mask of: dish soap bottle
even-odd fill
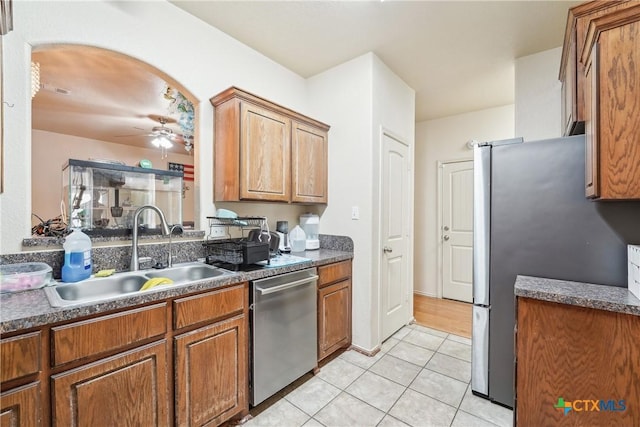
[[[64,264],[62,268],[62,282],[77,282],[89,278],[92,272],[92,265],[91,250],[92,246],[90,238],[78,228],[74,228],[71,234],[66,237],[63,247],[65,251],[64,260]]]

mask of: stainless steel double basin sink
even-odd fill
[[[186,263],[169,268],[157,270],[147,270],[118,273],[108,277],[87,279],[80,282],[68,284],[61,284],[45,288],[45,292],[52,306],[61,307],[116,298],[123,296],[129,296],[134,293],[145,292],[140,290],[147,281],[154,278],[170,278],[174,283],[162,285],[154,289],[162,289],[231,274],[233,273],[216,267],[201,263]]]

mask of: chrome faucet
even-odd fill
[[[139,208],[135,211],[132,235],[132,245],[131,256],[130,271],[139,271],[138,242],[138,236],[139,218],[143,210],[150,209],[154,211],[158,214],[161,222],[162,231],[164,235],[170,234],[170,230],[168,226],[167,222],[163,213],[159,208],[153,205],[144,205]]]
[[[172,249],[172,236],[174,232],[175,228],[179,230],[179,234],[183,234],[184,230],[181,224],[175,224],[170,228],[169,237],[168,257],[167,262],[167,267],[170,267],[169,268],[173,266]]]

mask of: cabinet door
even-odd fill
[[[318,360],[321,360],[340,348],[348,346],[351,342],[351,280],[348,279],[320,289],[318,291]]]
[[[168,386],[167,355],[166,340],[161,341],[127,352],[66,372],[52,376],[53,409],[52,422],[54,426],[93,426],[97,424],[107,426],[170,426],[169,411],[170,402]]]
[[[516,425],[524,426],[637,426],[640,419],[640,409],[637,404],[640,400],[640,317],[632,315],[518,297],[517,303],[516,354]],[[566,414],[559,407],[559,398],[575,404],[574,409]],[[590,408],[584,399],[599,399],[602,410]],[[621,402],[625,402],[626,409],[621,406]]]
[[[576,56],[575,33],[572,33],[568,48],[568,60],[564,70],[564,74],[562,84],[562,116],[563,136],[573,135],[577,120],[577,104],[576,99],[577,95],[576,66],[577,61]]]
[[[34,383],[0,394],[0,426],[23,427],[41,426],[42,411],[40,400],[40,383]]]
[[[236,415],[248,410],[248,379],[247,320],[245,316],[239,316],[175,337],[175,365],[176,425],[183,426],[218,425]]]
[[[595,198],[599,197],[598,173],[598,138],[597,134],[598,126],[598,102],[597,95],[598,91],[597,68],[597,45],[594,44],[590,62],[586,68],[586,74],[585,99],[584,113],[585,118],[585,193],[587,198]]]
[[[290,201],[290,178],[291,172],[290,165],[291,145],[290,140],[291,120],[285,116],[264,108],[248,103],[242,103],[241,112],[241,121],[242,125],[240,151],[240,198],[247,200]]]
[[[597,88],[598,116],[595,121],[598,132],[593,136],[598,138],[599,196],[602,200],[627,199],[640,199],[640,38],[640,13],[636,12],[635,21],[602,32],[597,43],[597,68],[591,72],[597,72]]]
[[[292,148],[292,202],[313,203],[327,203],[327,170],[328,166],[327,132],[323,130],[293,121]]]

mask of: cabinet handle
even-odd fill
[[[262,295],[265,295],[278,292],[283,291],[287,289],[303,285],[317,281],[318,277],[317,275],[313,275],[313,276],[295,281],[288,283],[268,288],[263,288],[255,285],[255,289]]]
[[[444,235],[443,238],[444,241],[447,241],[451,238],[447,235]]]
[[[387,246],[384,246],[383,248],[383,252],[386,253],[391,253],[393,251],[391,247]]]

